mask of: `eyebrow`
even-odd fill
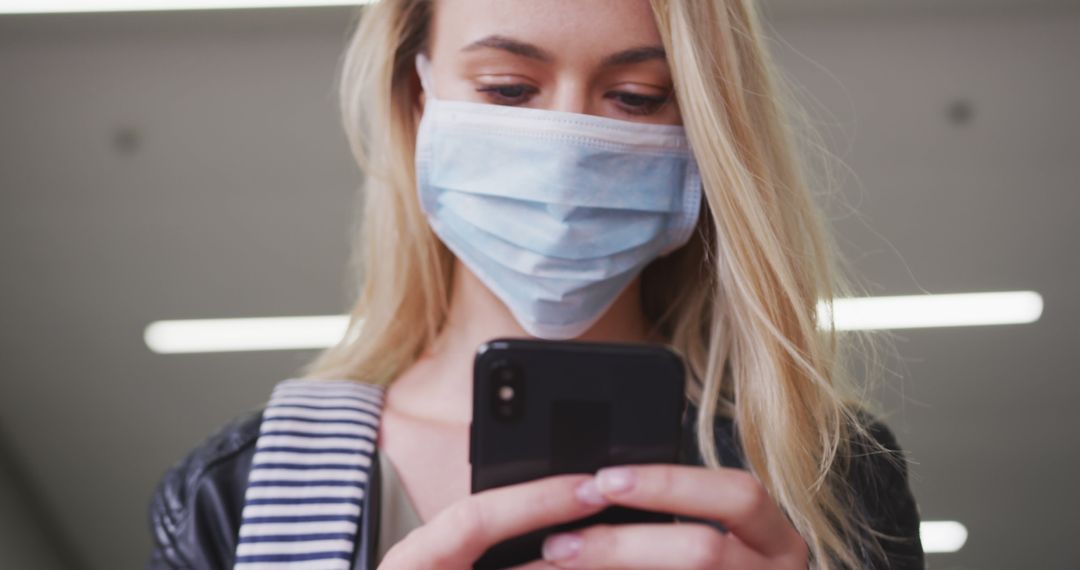
[[[490,35],[465,46],[461,51],[474,51],[483,48],[490,48],[505,51],[513,54],[543,62],[551,62],[554,58],[547,52],[535,45],[504,36],[496,35]]]
[[[608,67],[622,65],[634,64],[657,59],[666,60],[666,53],[663,47],[659,46],[642,46],[624,50],[608,56],[604,58],[601,63],[601,67]]]
[[[461,51],[473,51],[484,48],[496,49],[545,63],[549,63],[555,59],[551,54],[535,45],[508,37],[499,35],[490,35],[465,46]],[[666,52],[662,46],[640,46],[621,51],[605,57],[601,62],[601,67],[609,67],[639,63],[656,59],[666,59]]]

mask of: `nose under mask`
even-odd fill
[[[420,53],[415,62],[426,97],[416,147],[417,192],[430,225],[441,240],[508,308],[527,333],[540,338],[565,339],[579,336],[595,323],[649,262],[687,243],[696,225],[701,201],[701,177],[682,126],[640,123],[584,114],[462,101],[448,101],[435,98],[430,60]]]

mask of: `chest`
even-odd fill
[[[406,416],[388,409],[383,412],[379,436],[379,449],[393,464],[404,489],[421,519],[426,522],[452,503],[470,494],[470,466],[468,462],[468,426],[430,423]]]

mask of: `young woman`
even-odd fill
[[[468,568],[488,547],[510,536],[585,516],[614,503],[717,521],[728,531],[697,523],[603,526],[548,537],[534,568],[922,568],[918,512],[908,486],[905,463],[890,432],[849,398],[839,354],[849,340],[818,319],[817,305],[841,293],[827,232],[804,179],[751,0],[382,0],[366,9],[343,61],[342,100],[346,132],[365,175],[359,255],[362,284],[347,336],[304,370],[306,379],[340,379],[386,387],[377,441],[380,487],[370,486],[364,505],[382,502],[361,526],[381,526],[377,546],[362,532],[349,568]],[[684,465],[619,466],[591,475],[559,476],[470,495],[467,454],[472,360],[477,346],[494,337],[527,336],[668,344],[684,355],[689,373],[687,428],[698,457]],[[231,568],[260,414],[239,419],[198,448],[166,475],[150,508],[156,537],[153,568]]]

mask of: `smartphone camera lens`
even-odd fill
[[[522,373],[519,368],[509,362],[501,361],[494,364],[491,369],[492,406],[495,416],[501,420],[512,421],[520,418],[523,412],[524,400]]]
[[[501,402],[509,402],[513,399],[514,395],[514,388],[508,385],[500,386],[498,395]]]

